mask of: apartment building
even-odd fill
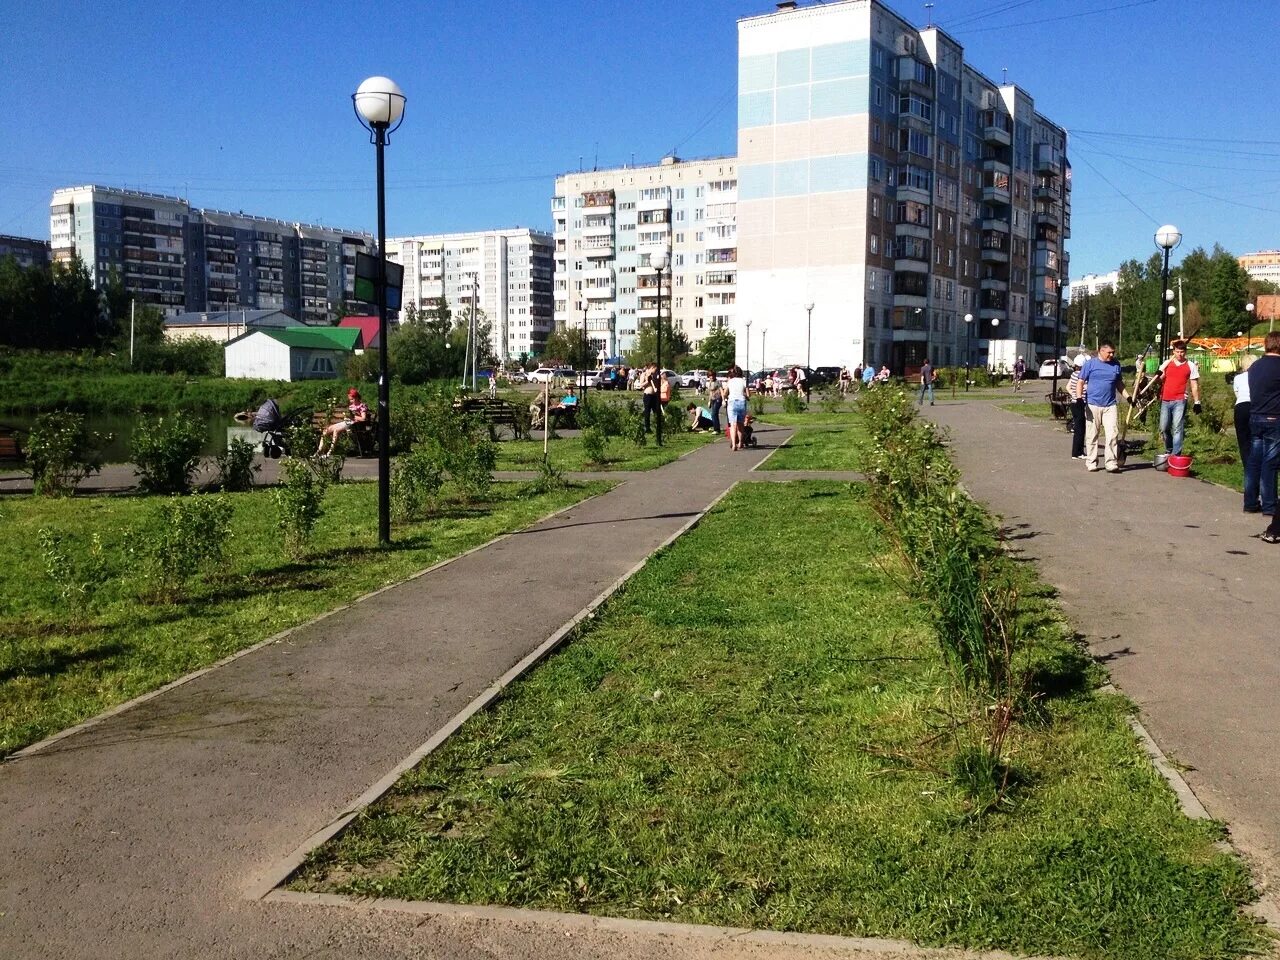
[[[1265,281],[1280,285],[1280,250],[1266,250],[1242,255],[1238,259],[1239,264],[1253,279]]]
[[[732,156],[684,161],[672,156],[655,165],[563,174],[556,179],[552,207],[555,247],[555,321],[557,326],[586,331],[593,349],[615,357],[634,347],[641,324],[656,322],[659,308],[658,275],[650,263],[651,254],[663,249],[670,254],[670,267],[664,271],[660,310],[696,349],[707,333],[718,327],[733,329],[737,313],[737,164]]]
[[[48,241],[7,235],[0,235],[0,260],[10,257],[14,258],[18,265],[25,268],[33,266],[46,266],[50,261],[50,245]]]
[[[1062,321],[1061,291],[1069,273],[1064,241],[1070,234],[1071,175],[1064,129],[1036,111],[1031,93],[1014,83],[995,83],[965,61],[963,47],[939,28],[918,29],[878,0],[836,0],[822,4],[779,3],[777,12],[739,20],[738,141],[738,360],[747,359],[746,333],[767,334],[762,365],[883,363],[900,374],[930,358],[937,364],[982,363],[991,339],[1015,340],[1039,356],[1052,356]]]
[[[179,313],[233,310],[280,310],[301,322],[326,323],[334,319],[343,301],[353,298],[355,253],[375,248],[370,234],[289,222],[246,214],[194,208],[182,198],[92,185],[55,190],[51,203],[50,231],[53,259],[70,260],[77,255],[85,262],[95,285],[102,286],[113,271],[142,302],[154,304],[171,316]]]
[[[1074,301],[1083,296],[1095,296],[1107,289],[1114,290],[1118,289],[1119,283],[1119,270],[1103,274],[1086,274],[1078,280],[1070,282],[1068,286],[1068,301]]]
[[[519,228],[387,239],[387,258],[405,267],[401,303],[434,310],[443,299],[456,317],[467,317],[473,302],[492,323],[493,353],[501,360],[539,355],[553,326],[553,237],[548,233]]]

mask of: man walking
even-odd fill
[[[1018,356],[1013,367],[1013,384],[1015,393],[1020,391],[1022,382],[1025,376],[1026,366],[1023,356]]]
[[[1086,361],[1081,370],[1077,388],[1078,396],[1086,401],[1091,417],[1086,424],[1086,468],[1090,473],[1098,470],[1099,429],[1105,434],[1105,468],[1108,473],[1119,473],[1117,394],[1129,401],[1129,396],[1124,386],[1121,367],[1114,357],[1114,346],[1108,341],[1100,345],[1097,356]]]
[[[927,389],[930,406],[934,405],[933,369],[928,358],[926,357],[920,371],[920,387],[917,400],[918,406],[922,406],[926,391]]]
[[[1262,513],[1273,518],[1260,538],[1267,543],[1280,543],[1280,524],[1277,520],[1277,468],[1280,464],[1280,331],[1267,332],[1264,341],[1264,353],[1248,370],[1250,402],[1250,453],[1245,476],[1245,510],[1259,494]]]
[[[1199,415],[1201,409],[1198,365],[1187,359],[1187,343],[1183,340],[1176,340],[1171,344],[1174,355],[1159,368],[1164,377],[1161,389],[1161,405],[1159,422],[1160,432],[1163,438],[1166,454],[1181,455],[1185,432],[1186,399],[1189,386],[1194,402],[1193,411]]]

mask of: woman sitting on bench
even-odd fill
[[[320,456],[332,453],[340,434],[352,428],[355,424],[369,422],[369,411],[367,405],[362,401],[359,391],[354,387],[349,389],[348,396],[349,401],[347,413],[344,418],[331,424],[324,429],[315,456]],[[327,451],[325,447],[326,438],[329,444]]]

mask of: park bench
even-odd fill
[[[1070,416],[1070,412],[1071,398],[1065,389],[1060,388],[1055,392],[1050,392],[1046,396],[1050,406],[1052,414],[1055,419],[1064,420]]]
[[[524,429],[519,412],[509,401],[498,398],[470,396],[454,401],[453,408],[467,415],[475,416],[484,420],[488,427],[491,439],[498,440],[497,428],[506,427],[510,429],[514,439],[521,439]]]
[[[24,465],[26,459],[19,442],[19,436],[17,428],[5,426],[0,426],[0,463],[11,465]]]
[[[366,421],[355,423],[345,432],[350,439],[357,457],[366,458],[373,457],[377,451],[376,415],[374,409],[370,408],[369,417]],[[322,431],[331,424],[350,416],[346,406],[338,406],[331,409],[316,410],[312,416],[312,425],[317,431]]]

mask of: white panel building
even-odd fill
[[[500,360],[539,355],[552,328],[553,241],[551,235],[524,227],[486,231],[393,238],[387,239],[387,258],[405,266],[401,302],[425,310],[436,308],[443,298],[456,318],[466,318],[474,302],[493,325],[493,352]]]

